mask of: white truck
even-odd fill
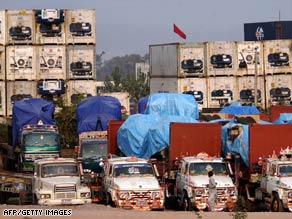
[[[44,205],[71,205],[91,203],[91,194],[90,190],[86,185],[82,185],[80,177],[78,165],[75,159],[69,158],[46,158],[34,161],[34,174],[32,180],[32,187],[33,199],[35,204]]]
[[[134,209],[151,210],[155,209],[162,210],[164,209],[164,190],[160,185],[154,173],[155,173],[154,169],[151,163],[144,159],[133,157],[118,157],[114,158],[111,158],[106,161],[104,165],[105,171],[105,175],[103,185],[104,196],[106,199],[106,203],[114,207],[118,207],[126,209]]]
[[[265,210],[270,210],[274,212],[278,212],[283,211],[286,209],[292,212],[292,159],[291,157],[292,153],[292,149],[287,148],[280,151],[279,157],[274,154],[269,158],[260,161],[262,164],[262,174],[258,174],[257,176],[262,176],[255,178],[260,185],[255,190],[255,197],[252,197],[251,193],[252,189],[246,184],[246,189],[249,201],[255,201],[259,200],[264,202]]]
[[[205,153],[200,153],[196,156],[187,156],[183,158],[180,162],[179,167],[176,178],[176,194],[174,194],[178,199],[180,204],[184,210],[191,210],[194,208],[197,210],[204,210],[208,208],[208,189],[209,179],[208,174],[206,168],[209,164],[213,169],[214,176],[217,186],[217,199],[215,205],[215,211],[222,211],[226,209],[231,210],[237,200],[237,189],[234,184],[230,175],[231,168],[229,168],[226,162],[221,158],[215,157],[211,157]]]

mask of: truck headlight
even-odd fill
[[[128,192],[120,192],[119,194],[119,198],[122,199],[129,199],[130,196]]]
[[[50,199],[51,197],[51,195],[49,194],[40,194],[40,199]]]
[[[91,194],[89,192],[85,192],[80,194],[81,198],[90,198]]]
[[[153,199],[157,199],[161,198],[161,192],[152,192],[152,197]]]
[[[292,192],[289,192],[288,194],[288,198],[292,198]]]
[[[227,194],[231,195],[235,195],[236,193],[236,189],[233,187],[229,187],[231,188],[227,188]]]

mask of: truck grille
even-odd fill
[[[56,199],[72,199],[76,198],[76,185],[69,185],[67,186],[55,186],[55,193]]]
[[[130,193],[131,197],[135,199],[138,198],[151,198],[151,192],[147,191],[143,191],[137,192],[131,191]]]

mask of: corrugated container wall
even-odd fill
[[[7,46],[6,49],[6,74],[7,80],[36,80],[36,57],[35,46],[19,45],[17,46]]]
[[[263,43],[254,41],[252,42],[245,42],[241,41],[243,42],[236,42],[237,48],[237,68],[236,66],[237,72],[236,76],[242,76],[255,75],[256,71],[256,67],[257,69],[257,75],[263,75],[263,47]],[[256,53],[257,55],[257,64],[255,63]]]
[[[95,81],[93,80],[69,80],[71,81],[67,81],[67,91],[66,93],[67,101],[66,101],[68,105],[77,104],[78,102],[78,95],[83,95],[84,97],[95,96],[96,96],[96,92]]]
[[[178,78],[158,78],[154,77],[156,78],[151,78],[150,83],[150,92],[151,94],[156,93],[178,93]]]
[[[178,80],[178,93],[184,93],[188,94],[193,95],[196,100],[197,101],[199,110],[203,110],[201,109],[207,107],[208,96],[207,93],[207,78],[181,78],[179,79]]]
[[[0,46],[0,80],[5,80],[6,65],[5,61],[6,63],[5,56],[5,46]]]
[[[267,98],[269,105],[269,106],[274,105],[290,105],[291,101],[292,81],[292,75],[288,74],[289,75],[270,75],[266,76],[266,90]]]
[[[69,44],[95,44],[96,40],[95,15],[95,10],[93,9],[79,9],[71,10],[67,9],[65,12],[66,26],[66,43]]]
[[[65,25],[64,10],[62,9],[42,9],[40,10],[35,10],[36,35],[36,43],[39,44],[65,44]]]
[[[292,65],[291,61],[292,57],[292,39],[290,40],[276,40],[264,41],[264,51],[265,55],[264,59],[265,61],[265,73],[268,74],[284,74],[288,73],[291,74],[292,72]]]
[[[229,77],[209,77],[208,80],[208,93],[208,107],[212,108],[216,108],[221,107],[228,103],[230,104],[233,101],[237,99],[236,90],[236,78],[231,76]]]
[[[243,77],[237,77],[237,95],[238,99],[242,105],[251,105],[255,103],[255,91],[254,93],[255,87],[255,76],[245,76]],[[262,108],[264,109],[265,107],[265,95],[266,95],[264,83],[264,77],[259,76],[258,78],[257,76],[257,105]]]
[[[207,51],[207,75],[210,76],[232,76],[236,75],[236,62],[237,64],[236,57],[236,46],[235,42],[219,41],[215,42],[210,42],[206,43]]]
[[[4,81],[0,81],[0,116],[6,116],[6,96],[5,87],[5,83]]]
[[[95,53],[96,53],[94,45],[70,45],[68,46],[67,47],[67,75],[68,73],[67,79],[96,79]]]
[[[25,98],[37,98],[36,87],[37,82],[35,81],[7,81],[7,116],[11,116],[12,115],[12,111],[13,103],[16,101],[21,100]]]
[[[249,23],[244,24],[244,40],[247,41],[269,40],[284,39],[292,39],[292,21],[275,21],[271,22],[267,22]]]
[[[42,46],[37,46],[37,79],[66,79],[66,48],[65,46],[53,45],[44,45]]]
[[[0,10],[0,45],[6,45],[6,33],[7,35],[6,30],[6,10]]]
[[[7,10],[7,44],[34,44],[35,42],[35,14],[33,10]]]
[[[178,77],[191,77],[189,76],[201,77],[206,76],[206,72],[205,51],[205,43],[188,43],[179,46],[179,73]]]
[[[152,78],[156,77],[161,78],[174,77],[178,77],[179,69],[179,52],[178,47],[183,44],[175,43],[171,44],[150,45],[149,47],[150,63],[150,77]]]

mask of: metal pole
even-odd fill
[[[258,70],[257,66],[258,62],[258,55],[257,51],[258,47],[256,45],[255,50],[255,71],[254,86],[254,104],[257,108],[258,103],[257,96],[258,96],[257,93],[257,80]]]

